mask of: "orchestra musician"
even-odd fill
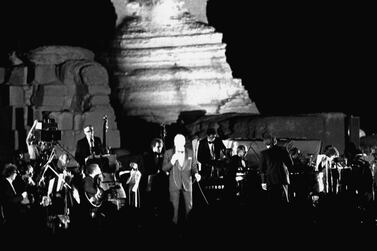
[[[201,164],[200,173],[202,177],[203,175],[203,180],[219,176],[219,169],[221,157],[221,152],[225,156],[226,147],[222,141],[217,135],[216,129],[212,128],[207,128],[207,136],[199,141],[197,161]]]
[[[84,137],[79,140],[78,141],[76,145],[75,158],[81,167],[85,166],[89,160],[92,162],[96,162],[100,165],[100,169],[102,163],[100,162],[102,154],[104,154],[104,149],[100,138],[96,136],[94,136],[95,131],[93,126],[92,125],[88,125],[84,127],[83,131],[85,135],[85,137]]]
[[[140,183],[141,195],[144,205],[153,210],[158,209],[159,206],[163,206],[165,202],[168,202],[169,195],[168,194],[168,178],[167,173],[162,171],[163,153],[164,144],[162,138],[154,138],[151,142],[149,150],[143,154],[143,163],[144,171],[142,175]]]
[[[287,148],[277,145],[277,138],[268,133],[264,135],[263,141],[267,148],[260,152],[260,160],[259,167],[261,178],[262,183],[261,183],[263,190],[266,190],[269,197],[270,202],[276,207],[285,208],[290,201],[288,190],[290,182],[290,177],[289,170],[292,169],[293,162]]]
[[[4,224],[5,228],[10,234],[14,234],[18,231],[24,230],[26,226],[24,226],[26,222],[25,220],[28,218],[23,209],[24,204],[28,203],[27,191],[18,191],[14,183],[19,172],[16,165],[11,163],[7,163],[4,167],[2,172],[2,176],[0,179],[0,205],[2,205],[2,211],[5,223]]]
[[[339,180],[339,164],[336,160],[340,155],[338,150],[335,146],[331,145],[326,145],[323,150],[323,154],[319,154],[317,157],[317,161],[315,171],[317,172],[317,176],[318,192],[329,193],[338,194],[340,185]]]
[[[30,204],[27,205],[27,207],[31,207],[33,205],[35,201],[36,191],[36,184],[34,174],[34,168],[30,162],[28,154],[19,150],[17,150],[15,155],[15,159],[12,163],[16,165],[18,170],[19,170],[19,175],[17,175],[16,179],[14,182],[16,189],[23,190],[27,191]]]
[[[103,210],[102,203],[105,197],[104,194],[104,190],[100,187],[102,171],[97,163],[89,163],[85,168],[85,175],[82,186],[80,190],[81,204],[80,202],[82,215],[81,220],[83,226],[92,227],[97,227],[100,221],[99,219],[105,217]]]
[[[69,159],[67,153],[62,153],[58,152],[54,149],[49,159],[43,167],[43,172],[38,182],[39,196],[39,203],[42,208],[44,208],[45,214],[45,219],[47,227],[54,232],[59,228],[67,229],[70,222],[69,216],[71,208],[73,207],[75,199],[77,200],[79,196],[77,189],[73,187],[71,183],[73,175],[67,168],[68,167]]]
[[[245,173],[246,169],[245,154],[246,156],[246,147],[243,145],[238,145],[237,147],[237,151],[235,155],[231,156],[230,161],[225,173],[224,178],[224,189],[225,199],[229,202],[233,202],[236,198],[238,192],[241,193],[241,184],[242,184],[239,179],[243,179],[243,177],[238,175],[241,175]]]

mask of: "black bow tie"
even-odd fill
[[[214,141],[208,141],[208,144],[214,144]]]

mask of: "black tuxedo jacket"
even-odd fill
[[[198,148],[198,154],[197,158],[199,162],[203,165],[213,165],[212,159],[210,151],[207,137],[200,140]],[[224,152],[226,148],[221,139],[216,137],[214,141],[214,146],[215,160],[219,160],[220,159],[220,155],[223,150]]]
[[[285,148],[276,145],[262,151],[261,150],[261,154],[260,167],[259,165],[261,175],[262,183],[267,183],[267,185],[278,185],[282,184],[285,185],[290,183],[289,176],[289,170],[293,167],[293,162],[288,152]]]
[[[88,140],[84,137],[77,142],[76,147],[75,157],[76,161],[81,165],[79,166],[84,166],[85,164],[85,158],[91,155],[90,150],[90,148]],[[94,137],[94,148],[93,150],[95,155],[100,155],[104,153],[102,143],[100,138],[95,136]]]
[[[3,177],[1,177],[0,180],[0,204],[2,205],[3,209],[4,217],[6,221],[14,221],[18,219],[21,213],[22,206],[21,202],[23,199],[22,195],[20,194],[15,193],[12,187],[8,181]]]

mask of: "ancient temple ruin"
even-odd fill
[[[118,1],[113,0],[123,12],[124,16],[122,22],[118,21],[118,32],[113,42],[113,52],[109,57],[109,64],[113,73],[112,88],[121,105],[123,112],[120,116],[128,116],[140,118],[148,122],[169,124],[176,122],[181,112],[192,111],[202,111],[207,115],[234,113],[259,114],[257,107],[251,100],[240,79],[233,78],[231,68],[226,59],[226,45],[222,41],[222,34],[206,23],[198,21],[185,7],[183,1],[173,0],[152,1],[148,0],[129,1],[121,6]]]
[[[107,115],[106,145],[111,148],[120,148],[119,131],[117,127],[114,110],[110,104],[110,92],[108,72],[103,66],[94,60],[94,52],[83,48],[66,46],[44,46],[28,52],[28,62],[6,69],[9,73],[1,86],[2,91],[0,115],[2,119],[1,128],[2,140],[0,149],[2,153],[9,155],[13,149],[20,150],[26,150],[25,143],[26,134],[35,120],[41,121],[46,117],[54,119],[61,134],[60,144],[73,155],[75,150],[76,142],[83,136],[83,126],[90,124],[95,127],[95,135],[102,139],[103,135],[104,116]]]

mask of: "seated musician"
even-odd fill
[[[319,176],[321,179],[319,184],[322,189],[320,190],[326,193],[338,193],[339,179],[339,171],[338,167],[339,167],[338,163],[335,161],[340,155],[338,150],[335,146],[331,145],[324,146],[323,154],[318,155],[317,159],[316,169],[321,175]]]
[[[70,209],[73,207],[74,203],[79,203],[79,198],[77,189],[73,187],[71,183],[73,175],[67,168],[69,161],[68,155],[65,153],[56,152],[54,149],[49,160],[43,168],[43,171],[39,180],[37,183],[37,200],[40,206],[44,208],[46,212],[45,217],[46,215],[47,226],[50,230],[55,231],[57,227],[61,227],[68,228],[70,220],[69,219]]]
[[[24,204],[27,199],[27,192],[18,190],[14,183],[19,172],[16,166],[11,163],[7,163],[4,167],[2,173],[2,177],[0,177],[0,205],[2,205],[2,211],[5,223],[7,230],[18,231],[23,229],[23,225],[25,217],[24,211],[22,209]],[[11,233],[14,234],[14,232]]]
[[[77,141],[76,147],[75,158],[81,167],[83,167],[87,164],[89,164],[88,161],[93,162],[97,162],[100,166],[101,169],[101,164],[97,160],[104,154],[104,150],[103,145],[100,138],[96,136],[94,136],[94,127],[91,125],[86,125],[83,130],[85,135],[86,136]]]
[[[102,177],[102,173],[100,168],[97,163],[89,163],[85,168],[85,175],[82,186],[80,190],[80,195],[81,199],[80,208],[81,217],[77,220],[81,221],[78,225],[84,229],[87,229],[91,231],[96,230],[101,228],[102,224],[107,217],[106,198],[106,192],[100,186]]]
[[[238,145],[236,154],[232,156],[231,156],[229,164],[227,167],[224,178],[224,187],[225,199],[229,200],[230,202],[235,200],[237,195],[238,195],[239,189],[238,182],[238,175],[244,173],[246,169],[245,154],[246,156],[246,147],[243,145]]]
[[[218,136],[217,138],[217,131],[213,128],[208,128],[207,132],[207,136],[199,141],[197,161],[201,164],[200,174],[202,175],[203,179],[207,179],[219,176],[219,167],[222,155],[221,153],[225,156],[226,147],[222,141]]]

